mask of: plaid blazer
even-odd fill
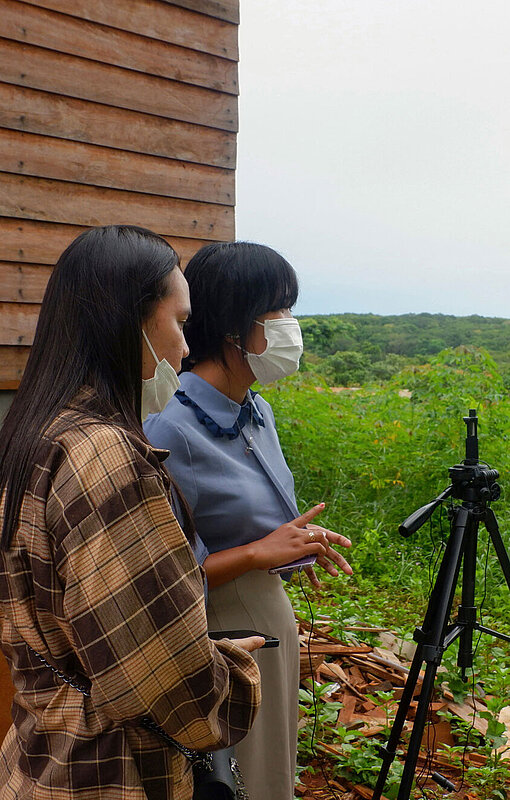
[[[0,800],[100,800],[189,800],[193,794],[190,764],[176,749],[140,725],[140,718],[148,716],[179,742],[194,749],[218,749],[239,741],[251,727],[260,701],[260,680],[257,666],[249,654],[225,640],[214,644],[207,635],[202,575],[170,506],[169,479],[161,462],[169,453],[153,448],[114,422],[81,413],[66,425],[67,410],[53,424],[44,439],[22,506],[19,526],[8,551],[0,553],[0,608],[1,646],[9,662],[16,691],[12,710],[13,722],[0,751]],[[40,654],[55,671],[44,665],[35,653]],[[74,686],[90,688],[88,697]]]

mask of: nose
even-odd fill
[[[185,338],[183,334],[183,351],[182,357],[183,359],[189,356],[189,348]]]

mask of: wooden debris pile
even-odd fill
[[[379,635],[383,641],[381,648],[363,644],[343,642],[331,634],[331,627],[325,622],[316,623],[312,632],[309,622],[297,617],[300,648],[300,674],[302,687],[310,689],[312,677],[316,685],[332,684],[327,694],[321,694],[325,702],[341,702],[336,727],[342,727],[360,737],[380,737],[391,726],[409,671],[414,649],[412,643],[404,643],[389,632],[382,629],[350,629],[370,631]],[[478,715],[487,708],[480,702],[469,699],[463,704],[455,703],[453,696],[444,687],[435,691],[430,713],[431,727],[425,731],[418,767],[427,766],[426,773],[437,771],[459,785],[460,772],[438,749],[438,745],[455,745],[448,721],[443,719],[437,712],[448,711],[473,725],[476,730],[483,734],[487,731],[487,721]],[[347,779],[328,776],[332,788],[328,789],[319,769],[314,776],[304,775],[302,784],[295,793],[307,800],[330,800],[335,797],[345,800],[371,800],[372,790],[360,785],[352,785]],[[402,735],[412,732],[413,720],[422,686],[423,672],[417,682],[415,694]],[[319,737],[315,743],[316,754],[324,752],[334,756],[342,753],[342,745],[333,741],[323,742]],[[448,796],[465,800],[476,797],[465,786],[463,791]],[[379,692],[388,692],[388,702],[375,702],[369,697]],[[485,757],[472,752],[467,757],[470,763],[484,764]],[[425,786],[438,786],[427,781]]]

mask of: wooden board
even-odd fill
[[[238,126],[237,99],[232,95],[186,84],[92,61],[2,39],[0,43],[0,73],[4,82],[44,90],[114,106],[235,132]]]
[[[0,218],[0,257],[6,261],[20,263],[54,265],[64,249],[81,233],[88,228],[83,226],[48,223],[33,220]],[[201,247],[211,242],[207,239],[203,240],[192,238],[187,239],[173,236],[163,237],[172,245],[180,257],[181,266],[185,266],[193,254]]]
[[[4,346],[0,345],[0,390],[9,389],[16,389],[21,378],[27,362],[30,351],[30,346]]]
[[[163,2],[167,2],[187,9],[191,9],[201,13],[238,23],[239,21],[239,0],[163,0]]]
[[[238,94],[237,64],[232,61],[160,41],[119,30],[13,0],[2,0],[1,9],[2,20],[1,33],[3,37],[28,44],[37,45],[57,52],[84,57],[93,60],[220,91],[234,94]]]
[[[0,215],[11,217],[57,222],[89,227],[104,224],[132,224],[147,227],[167,235],[218,240],[226,240],[234,238],[234,213],[231,207],[222,205],[202,204],[197,202],[74,184],[67,182],[0,173]]]
[[[0,654],[0,695],[1,699],[0,706],[0,744],[12,723],[11,712],[11,706],[15,691],[11,677],[10,669],[4,655]]]
[[[0,262],[0,301],[7,302],[30,303],[41,303],[46,286],[52,271],[52,267],[48,265],[36,264],[25,264],[13,262]]]
[[[28,0],[28,4],[55,10],[83,19],[102,23],[111,27],[140,34],[200,51],[236,60],[238,59],[237,26],[230,22],[237,22],[237,18],[227,21],[179,7],[182,3],[168,3],[155,0]],[[221,5],[213,0],[198,0],[205,11],[206,6]],[[231,17],[238,16],[231,12]]]
[[[0,389],[15,388],[21,377],[37,322],[41,302],[52,267],[66,246],[80,233],[93,225],[106,223],[139,224],[161,233],[177,249],[183,267],[201,245],[234,237],[235,178],[238,80],[237,76],[239,0],[0,0],[0,319]]]
[[[0,171],[32,176],[58,179],[76,183],[107,187],[233,206],[235,202],[235,176],[233,171],[129,152],[4,129],[0,129]]]
[[[20,303],[6,303],[0,302],[0,345],[31,345],[37,322],[40,308],[40,304]]]
[[[236,158],[236,134],[215,129],[122,109],[4,83],[0,83],[0,125],[7,128],[48,135],[69,140],[87,142],[125,150],[167,157],[184,161],[234,169]]]

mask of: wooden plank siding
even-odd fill
[[[50,223],[44,223],[39,221],[9,218],[0,218],[1,248],[2,255],[6,262],[53,265],[66,247],[81,233],[86,230],[88,226],[67,225]],[[202,245],[212,241],[172,236],[163,236],[180,255],[182,265],[186,264],[189,259]]]
[[[198,0],[192,3],[196,8],[187,9],[183,2],[169,2],[158,0],[78,0],[26,0],[27,4],[57,11],[81,19],[103,24],[117,29],[131,32],[158,40],[237,61],[238,57],[238,41],[236,24],[230,23],[238,23],[238,11],[218,18],[217,14],[207,14],[206,7],[220,4],[205,0]],[[234,9],[238,9],[238,0],[228,4]],[[203,10],[199,13],[193,13],[199,6]]]
[[[1,35],[6,39],[39,46],[56,52],[79,56],[102,63],[123,67],[143,73],[156,75],[189,84],[228,93],[237,94],[237,66],[235,62],[204,53],[141,36],[55,12],[14,0],[2,0],[2,10]]]
[[[147,226],[164,236],[180,254],[182,266],[205,242],[234,239],[235,177],[238,79],[237,75],[239,0],[0,0],[0,389],[16,389],[28,358],[43,294],[53,266],[62,251],[81,232],[95,225],[120,223]]]
[[[21,175],[53,178],[74,183],[108,187],[177,198],[189,199],[232,206],[235,198],[235,176],[232,170],[214,168],[209,166],[186,163],[178,160],[122,151],[99,146],[72,142],[50,137],[6,130],[2,134],[2,144],[0,152],[0,171]]]
[[[0,274],[2,278],[0,285],[0,302],[7,303],[21,303],[40,304],[42,300],[46,286],[52,271],[52,265],[19,263],[13,262],[0,262]],[[2,318],[0,326],[4,323]]]
[[[43,90],[49,87],[56,93],[165,117],[226,130],[237,130],[237,103],[232,95],[198,87],[163,78],[47,50],[43,48],[0,39],[0,74],[5,82]]]
[[[191,124],[62,96],[44,91],[37,91],[0,82],[0,127],[48,135],[69,140],[101,144],[111,148],[162,156],[187,162],[204,164],[234,169],[236,154],[235,133]]]
[[[151,226],[160,233],[171,235],[176,228],[184,237],[224,240],[228,238],[233,225],[233,209],[229,206],[209,204],[204,212],[204,204],[192,201],[103,188],[67,182],[0,173],[0,216],[34,219],[73,224],[89,227],[104,224],[105,219],[112,224],[137,224],[147,227]]]

